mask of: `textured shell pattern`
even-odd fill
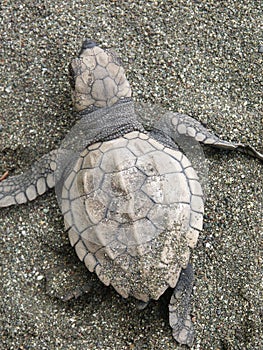
[[[62,210],[66,227],[69,231],[70,242],[75,248],[77,254],[91,272],[95,272],[105,285],[111,285],[124,297],[131,295],[140,300],[158,299],[169,286],[175,287],[182,268],[186,267],[189,259],[189,248],[195,246],[202,224],[204,207],[202,190],[196,173],[187,159],[181,152],[165,147],[147,134],[134,131],[111,141],[95,143],[84,150],[64,184],[62,192]]]

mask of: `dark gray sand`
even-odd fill
[[[1,45],[3,50],[1,59],[0,150],[1,157],[0,174],[9,169],[10,174],[19,174],[41,155],[57,147],[74,122],[67,75],[67,64],[79,49],[83,38],[90,37],[120,53],[133,87],[135,98],[188,114],[205,123],[218,134],[227,139],[251,144],[262,151],[262,123],[263,119],[262,82],[262,21],[263,1],[71,1],[2,1]],[[46,291],[44,270],[72,263],[80,266],[63,230],[63,224],[54,193],[50,192],[30,204],[0,210],[1,256],[1,288],[0,292],[1,318],[0,350],[36,349],[103,350],[141,349],[154,350],[185,349],[174,342],[168,322],[167,305],[165,298],[158,302],[153,302],[143,311],[138,311],[133,300],[124,300],[111,288],[105,287],[85,270],[82,274],[87,281],[91,279],[95,280],[95,289],[77,299],[65,303],[55,298],[53,290]],[[205,225],[192,259],[196,273],[192,312],[195,324],[196,338],[193,349],[231,350],[236,349],[259,350],[263,348],[262,337],[262,255],[260,251],[262,228],[262,165],[259,161],[240,154],[208,150],[204,152],[209,160],[210,193],[206,204]]]

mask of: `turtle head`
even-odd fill
[[[78,58],[73,59],[69,67],[70,81],[72,92],[72,97],[75,108],[80,111],[90,107],[110,107],[121,99],[131,97],[131,89],[128,81],[126,78],[124,70],[120,61],[113,52],[100,48],[94,41],[86,39],[83,43]]]

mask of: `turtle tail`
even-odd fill
[[[56,166],[57,150],[55,150],[43,156],[31,166],[31,169],[20,175],[14,176],[0,182],[0,208],[25,203],[34,200],[38,196],[43,194],[49,189],[54,187],[55,183],[55,179],[54,172],[56,170]]]

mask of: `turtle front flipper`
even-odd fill
[[[41,195],[49,189],[54,187],[55,183],[54,176],[54,172],[56,168],[57,149],[43,156],[37,161],[32,165],[31,169],[20,175],[14,176],[0,182],[0,207],[7,207],[13,205],[21,204],[30,201],[34,200],[37,196]]]
[[[175,288],[172,295],[169,306],[169,319],[170,325],[173,330],[173,336],[178,343],[188,345],[189,347],[192,346],[194,339],[194,330],[192,322],[190,316],[190,311],[191,305],[190,301],[193,284],[194,276],[192,266],[189,262],[187,267],[181,271],[181,275]]]
[[[186,142],[185,138],[194,140],[210,146],[228,150],[236,150],[246,154],[248,154],[259,159],[263,162],[263,154],[254,149],[252,146],[239,143],[235,143],[226,141],[220,138],[211,132],[203,125],[198,121],[191,117],[190,116],[178,113],[166,112],[157,122],[153,127],[153,129],[165,134],[172,138],[180,148],[180,142]]]

